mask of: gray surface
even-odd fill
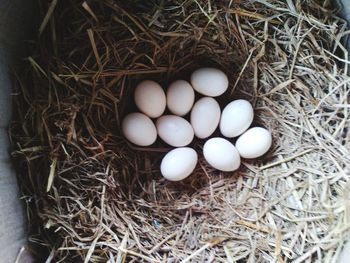
[[[339,263],[349,263],[350,261],[350,241],[348,241],[344,246],[336,262]],[[348,21],[350,21],[350,0],[339,0],[340,3],[342,7],[342,10],[341,15]],[[347,48],[348,46],[348,50],[350,50],[350,41],[348,41]]]
[[[341,0],[340,2],[342,6],[343,10],[342,14],[346,20],[347,19],[349,22],[350,20],[350,0]]]
[[[28,17],[22,14],[28,7],[28,0],[0,0],[0,263],[10,263],[15,261],[18,254],[27,241],[26,232],[26,225],[23,206],[19,199],[17,182],[15,173],[9,158],[9,143],[7,133],[8,124],[11,118],[11,84],[8,72],[9,65],[13,63],[16,54],[20,53],[22,42],[18,40],[24,35],[23,31],[28,23]],[[20,257],[23,259],[18,262],[29,262],[28,257]]]
[[[11,107],[11,94],[10,81],[6,65],[6,60],[2,57],[4,57],[5,49],[0,45],[0,86],[1,84],[0,93],[0,128],[6,128],[11,117],[9,110]]]

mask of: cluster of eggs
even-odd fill
[[[198,159],[197,152],[188,146],[195,136],[201,139],[206,139],[212,135],[218,126],[221,133],[226,139],[219,137],[210,138],[203,145],[203,155],[208,164],[214,168],[225,172],[237,170],[241,163],[241,158],[257,158],[266,153],[271,146],[272,140],[270,132],[264,128],[258,127],[249,128],[253,122],[254,112],[252,105],[246,100],[241,99],[235,100],[226,105],[222,112],[219,104],[214,98],[223,94],[228,88],[228,79],[224,72],[214,68],[202,68],[193,72],[190,79],[190,83],[184,80],[177,80],[170,85],[165,93],[159,84],[150,80],[141,81],[135,89],[134,98],[137,107],[141,112],[128,114],[122,121],[122,132],[129,141],[139,146],[148,146],[153,144],[159,136],[165,143],[176,148],[167,153],[162,160],[160,169],[163,176],[167,179],[173,181],[179,181],[189,176],[196,167]],[[203,96],[195,102],[195,91]],[[167,107],[172,114],[163,115]],[[237,137],[235,145],[228,140]],[[183,117],[189,114],[189,121]],[[155,124],[151,119],[156,119]]]

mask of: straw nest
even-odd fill
[[[48,255],[40,259],[49,262],[195,262],[329,262],[337,258],[350,227],[349,165],[350,161],[349,104],[350,83],[346,50],[343,46],[346,34],[346,23],[336,15],[337,11],[325,1],[308,0],[300,1],[257,0],[253,1],[206,1],[202,0],[172,1],[52,1],[49,5],[47,1],[40,1],[42,20],[33,55],[27,59],[28,73],[18,76],[16,98],[18,114],[11,131],[17,149],[14,153],[18,166],[23,198],[26,202],[32,243],[45,249]],[[169,149],[162,141],[149,148],[138,148],[128,143],[120,132],[120,120],[126,113],[135,110],[131,97],[136,83],[143,79],[153,79],[165,86],[178,77],[187,79],[193,70],[203,66],[215,66],[227,73],[230,81],[229,91],[220,99],[222,104],[236,98],[247,98],[256,108],[255,125],[263,125],[273,132],[273,148],[260,160],[244,161],[239,171],[231,173],[218,172],[208,166],[202,157],[203,141],[195,140],[192,145],[200,155],[199,163],[193,174],[183,182],[171,183],[162,178],[159,171],[160,160]]]

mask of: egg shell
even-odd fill
[[[219,124],[221,111],[218,102],[214,99],[210,97],[203,97],[196,102],[193,107],[191,113],[190,117],[190,121],[194,131],[195,135],[199,138],[206,138],[210,136],[215,130]]]
[[[192,87],[187,81],[183,80],[178,80],[174,82],[169,85],[166,96],[167,98],[167,106],[170,111],[174,114],[179,116],[183,116],[190,112],[191,109],[194,103],[195,95],[194,91]]]
[[[148,146],[152,144],[156,141],[157,135],[156,127],[150,118],[144,114],[140,113],[131,113],[124,118],[122,122],[122,131],[125,137],[131,142],[139,146]]]
[[[226,106],[222,112],[220,122],[220,130],[222,134],[226,137],[232,138],[238,136],[248,129],[252,122],[253,122],[254,114],[253,108],[249,101],[241,99],[230,102],[227,106]]]
[[[189,176],[192,173],[196,166],[198,158],[196,151],[191,148],[187,147],[183,147],[181,148],[177,148],[172,150],[166,154],[161,163],[160,169],[162,174],[165,179],[172,181],[177,181],[182,180]]]
[[[190,144],[194,136],[194,132],[192,127],[188,121],[181,117],[174,115],[164,115],[159,118],[156,122],[157,131],[159,136],[163,141],[172,146],[177,147],[182,147]]]
[[[219,170],[228,172],[237,170],[239,167],[241,162],[239,153],[233,144],[227,140],[219,137],[215,137],[208,140],[204,145],[203,150],[203,154],[207,162],[214,168]]]
[[[197,92],[206,96],[214,97],[222,95],[227,89],[229,84],[228,79],[225,73],[218,69],[214,68],[200,68],[192,73],[191,78],[191,82],[192,86]]]
[[[236,142],[236,147],[241,157],[250,159],[259,157],[263,155],[268,151],[271,146],[272,142],[272,138],[271,134],[267,129],[260,127],[255,127],[248,130],[239,137]]]
[[[135,103],[139,110],[148,116],[152,118],[156,118],[162,115],[165,110],[166,106],[166,99],[165,92],[159,84],[154,81],[150,80],[146,80],[139,83],[136,88],[134,93],[134,97]]]

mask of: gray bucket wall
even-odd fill
[[[15,173],[9,157],[9,142],[7,134],[8,125],[11,118],[11,83],[9,75],[9,66],[17,63],[21,63],[21,58],[25,44],[23,40],[31,37],[26,33],[31,31],[30,28],[34,29],[33,13],[35,5],[32,0],[0,0],[0,263],[9,263],[13,262],[24,263],[32,262],[31,258],[22,249],[25,245],[27,241],[25,213],[24,207],[19,198],[18,188]],[[350,21],[350,0],[341,0],[343,7],[343,16]],[[350,242],[345,248],[338,262],[350,262]]]

